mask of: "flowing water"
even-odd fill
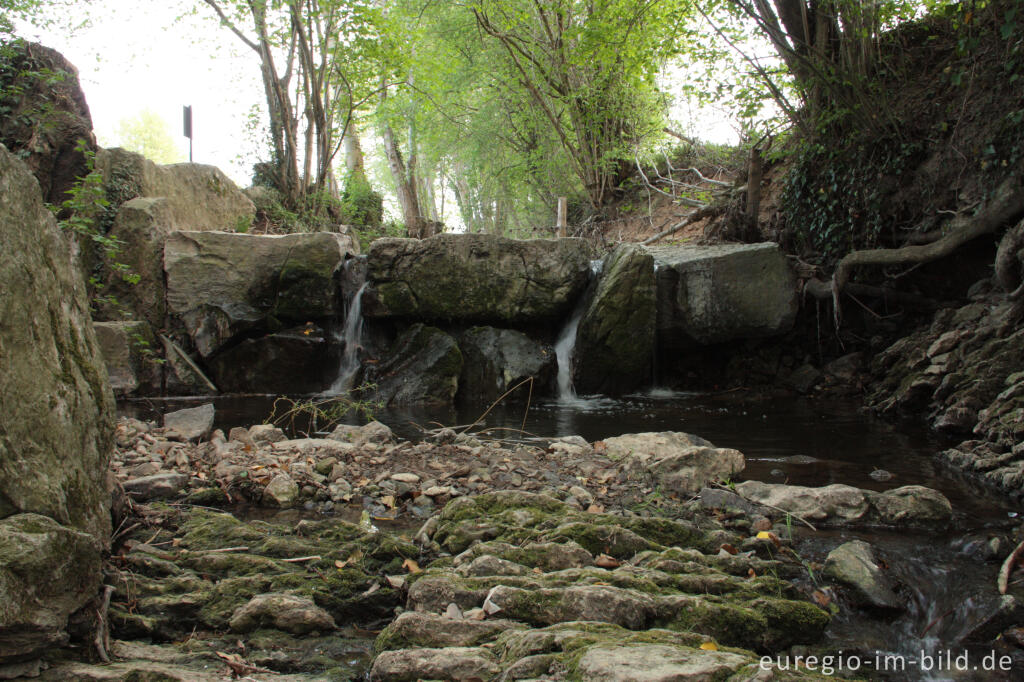
[[[359,354],[361,350],[362,336],[364,323],[362,315],[362,296],[369,283],[365,281],[354,295],[348,307],[344,329],[340,340],[344,346],[342,359],[338,370],[337,377],[325,394],[330,395],[342,395],[350,391],[361,366]]]

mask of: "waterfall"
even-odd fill
[[[343,356],[338,370],[337,377],[326,393],[336,395],[345,393],[352,389],[352,384],[360,368],[359,350],[361,349],[361,340],[363,329],[363,320],[361,310],[361,297],[369,282],[364,282],[355,294],[350,304],[341,340],[344,344]]]
[[[572,355],[575,345],[578,327],[585,309],[584,305],[578,304],[566,324],[561,331],[555,345],[555,351],[557,363],[558,396],[561,401],[568,401],[576,398],[572,377]]]
[[[580,299],[567,322],[560,332],[555,345],[555,350],[557,365],[558,396],[560,401],[569,402],[576,398],[572,375],[572,360],[579,324],[591,298],[588,290]],[[603,271],[603,260],[598,259],[590,262],[591,287]]]

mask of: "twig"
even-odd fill
[[[502,400],[523,385],[529,382],[532,388],[533,377],[531,376],[518,383],[496,399],[475,421],[458,433],[464,433],[474,426],[482,421]]]
[[[202,553],[217,553],[240,552],[245,552],[249,551],[249,547],[245,546],[237,546],[231,547],[207,550],[201,550]]]
[[[1024,541],[1022,541],[1007,558],[1003,564],[1000,570],[997,583],[1000,594],[1005,594],[1008,590],[1009,577],[1015,565],[1024,552]]]
[[[287,563],[300,563],[310,561],[317,561],[322,560],[322,557],[318,555],[311,555],[313,556],[308,556],[285,559],[281,559],[282,562]]]

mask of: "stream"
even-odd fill
[[[919,422],[885,422],[863,413],[855,400],[752,397],[741,391],[717,394],[682,393],[657,390],[620,399],[577,397],[534,401],[527,411],[525,403],[498,405],[471,429],[498,438],[549,437],[576,434],[590,441],[627,433],[676,430],[700,435],[718,446],[738,449],[747,457],[742,479],[813,486],[841,483],[877,491],[915,484],[936,488],[948,497],[954,508],[954,520],[949,528],[896,533],[884,531],[820,530],[793,527],[797,551],[805,561],[822,563],[830,550],[852,539],[865,539],[883,557],[909,606],[905,611],[886,617],[869,617],[854,608],[842,608],[831,624],[825,640],[837,655],[862,662],[861,674],[873,679],[985,680],[1014,679],[990,672],[948,672],[935,663],[926,671],[928,658],[951,650],[954,657],[963,651],[962,638],[994,611],[999,599],[995,586],[999,563],[971,557],[969,538],[995,533],[1007,535],[1020,523],[1019,508],[938,466],[932,455],[951,444]],[[375,416],[404,438],[420,439],[425,428],[447,425],[467,426],[479,420],[487,406],[416,407],[379,409]],[[217,429],[262,423],[272,411],[275,396],[227,396],[212,399],[217,408]],[[207,398],[122,402],[121,413],[145,419],[155,419],[160,413],[211,401]],[[874,671],[869,663],[889,660],[889,672]],[[876,480],[871,473],[880,468],[892,475],[888,480]],[[988,651],[971,651],[972,667]]]

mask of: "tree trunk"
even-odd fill
[[[414,184],[410,180],[400,151],[395,140],[394,133],[390,125],[385,125],[383,129],[383,138],[385,151],[391,173],[396,186],[396,191],[406,227],[408,236],[414,238],[423,238],[425,232],[424,221],[421,214]]]

